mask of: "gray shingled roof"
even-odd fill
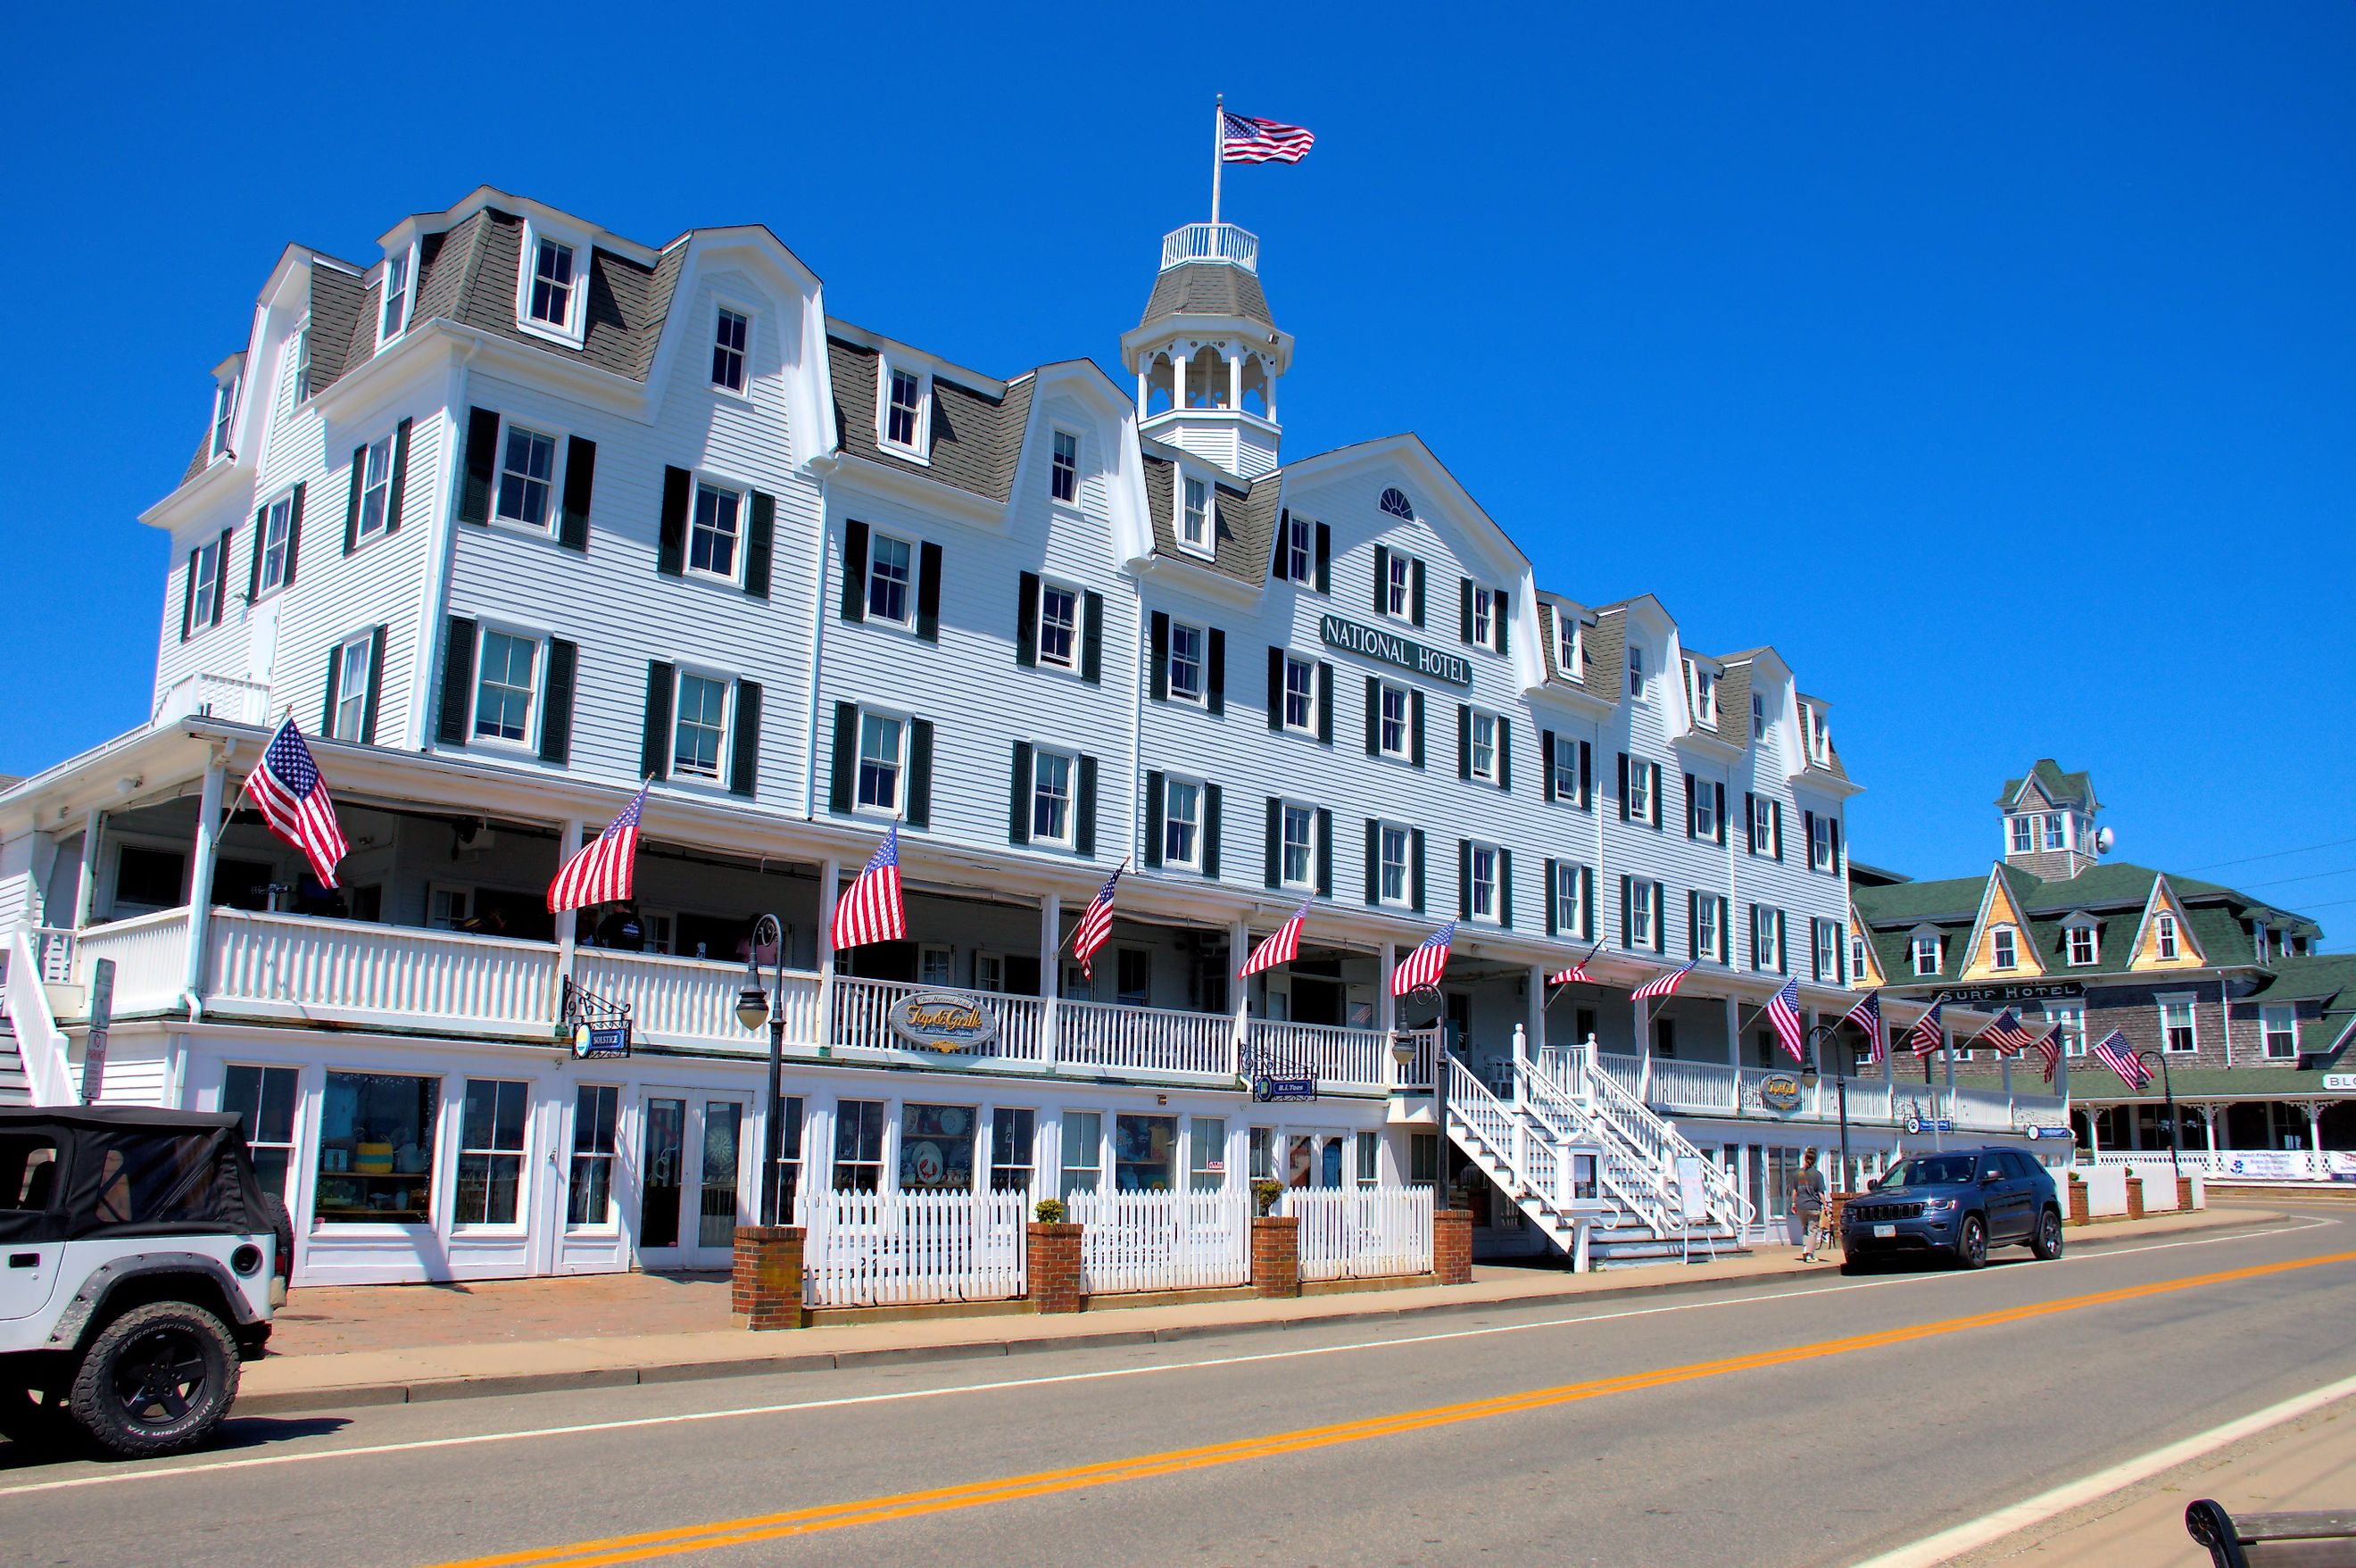
[[[414,320],[442,317],[559,354],[574,355],[594,365],[637,381],[645,378],[670,298],[669,290],[655,287],[658,269],[600,248],[592,248],[584,281],[584,342],[578,349],[522,330],[515,322],[523,219],[487,207],[454,229],[429,257],[422,252]],[[679,273],[675,264],[667,274],[674,285]]]
[[[309,270],[310,350],[313,391],[323,389],[339,380],[349,366],[359,361],[353,357],[358,323],[369,318],[361,307],[369,291],[364,277],[340,267],[314,263]]]
[[[2090,775],[2085,771],[2065,772],[2051,758],[2040,758],[2034,764],[2030,772],[2051,800],[2058,804],[2083,801],[2092,797]],[[2002,793],[1995,803],[2000,807],[2010,806],[2025,780],[2020,777],[2006,780]]]
[[[1548,671],[1551,676],[1582,687],[1588,686],[1594,661],[1590,636],[1580,641],[1581,668],[1576,671],[1563,670],[1557,658],[1558,640],[1555,630],[1556,605],[1542,597],[1538,602],[1539,633]]]
[[[1186,315],[1240,317],[1276,329],[1258,274],[1233,264],[1219,263],[1189,263],[1165,269],[1159,274],[1140,323],[1141,328],[1165,317]]]
[[[1220,480],[1214,489],[1214,555],[1206,564],[1199,554],[1178,546],[1175,524],[1175,463],[1149,451],[1145,456],[1143,474],[1157,555],[1205,564],[1225,576],[1257,585],[1265,582],[1271,564],[1281,488],[1280,474],[1265,475],[1246,489]]]
[[[839,437],[843,451],[1001,502],[1010,496],[1034,383],[1028,376],[1012,384],[1001,398],[935,375],[928,464],[917,463],[884,449],[877,442],[878,350],[832,336],[829,338],[830,381],[836,403]]]

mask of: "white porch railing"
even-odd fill
[[[252,1015],[290,1018],[340,1017],[359,1021],[455,1026],[507,1034],[543,1034],[553,1026],[557,950],[552,944],[422,929],[215,908],[207,922],[211,996]],[[82,946],[87,955],[101,931],[85,932]]]
[[[816,1308],[1009,1299],[1026,1294],[1024,1221],[1028,1195],[1023,1192],[843,1192],[821,1190],[805,1194],[797,1207],[798,1219],[807,1229],[804,1248],[804,1301]]]
[[[1312,1280],[1420,1274],[1431,1272],[1433,1193],[1430,1186],[1363,1187],[1345,1190],[1288,1189],[1280,1198],[1280,1213],[1297,1219],[1300,1278]]]
[[[1222,1190],[1210,1192],[1076,1193],[1068,1203],[1069,1219],[1083,1225],[1081,1291],[1095,1294],[1234,1286],[1249,1281],[1248,1218],[1244,1192]]]
[[[1236,1074],[1235,1020],[1227,1015],[1065,999],[1056,1004],[1056,1064],[1104,1068],[1118,1072],[1164,1073],[1231,1079]]]
[[[74,983],[84,988],[75,1015],[86,1017],[90,983],[95,963],[102,959],[112,960],[115,967],[112,1007],[118,1015],[167,1007],[177,999],[183,982],[187,941],[187,910],[169,909],[81,930],[70,945],[70,966]]]
[[[833,983],[833,1036],[838,1049],[907,1052],[908,1048],[889,1031],[890,1009],[903,998],[941,988],[840,976]],[[1036,1065],[1043,1060],[1040,998],[967,992],[993,1023],[997,1037],[988,1044],[955,1053],[958,1060],[980,1059]]]
[[[1162,264],[1163,270],[1190,262],[1226,262],[1256,273],[1258,236],[1233,224],[1199,222],[1185,225],[1165,235]]]
[[[650,1042],[766,1054],[767,1031],[748,1032],[735,1015],[736,1002],[746,982],[743,963],[585,949],[576,955],[574,979],[604,1001],[629,1006],[634,1035]],[[819,1044],[819,977],[815,972],[787,972],[784,983],[784,1039],[790,1049],[806,1052]],[[777,1004],[773,973],[764,970],[760,983],[773,1008]]]
[[[1658,1058],[1654,1062],[1650,1099],[1655,1103],[1682,1112],[1732,1112],[1740,1106],[1739,1070],[1728,1065]]]
[[[177,681],[161,695],[151,716],[151,726],[159,726],[189,716],[208,716],[232,722],[258,725],[266,721],[270,691],[265,685],[241,679],[214,674],[190,674]]]
[[[1244,1069],[1250,1072],[1256,1064],[1268,1064],[1266,1069],[1313,1074],[1323,1088],[1383,1091],[1390,1075],[1388,1034],[1378,1030],[1253,1019],[1247,1022]]]

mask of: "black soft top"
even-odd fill
[[[0,1108],[0,1245],[126,1235],[253,1234],[272,1231],[244,1143],[241,1118],[232,1113],[125,1107]]]

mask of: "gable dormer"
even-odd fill
[[[1847,929],[1850,950],[1851,984],[1854,989],[1871,990],[1885,986],[1889,982],[1869,929],[1852,902],[1847,908]]]
[[[2128,967],[2133,972],[2163,972],[2206,967],[2208,960],[2192,929],[2188,912],[2164,875],[2157,873],[2130,950]]]
[[[1991,870],[1959,975],[1964,981],[2014,980],[2042,977],[2047,972],[2034,942],[2025,910],[2003,867]]]
[[[205,462],[234,461],[239,439],[238,416],[243,401],[246,353],[241,350],[224,359],[213,371],[214,385],[210,409],[210,419],[205,446]]]

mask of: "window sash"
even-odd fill
[[[922,398],[921,380],[913,372],[894,368],[890,373],[885,439],[894,445],[912,448],[916,445]]]
[[[1934,937],[1918,937],[1913,940],[1911,949],[1913,972],[1919,976],[1935,973],[1938,968],[1938,940]]]
[[[689,570],[732,581],[735,575],[742,498],[738,491],[699,480],[690,540]]]
[[[262,557],[260,568],[257,593],[267,593],[283,585],[292,521],[292,494],[272,503],[266,511],[263,528]]]
[[[572,299],[575,285],[573,248],[544,237],[537,241],[530,310],[530,319],[561,328],[569,325]]]
[[[1631,818],[1650,821],[1653,782],[1652,771],[1655,765],[1632,758],[1628,769],[1628,808]]]
[[[498,518],[544,530],[549,520],[555,444],[552,437],[519,427],[508,427],[494,513]]]
[[[1697,671],[1695,674],[1695,697],[1697,722],[1714,729],[1718,721],[1716,678],[1708,672]]]
[[[1494,596],[1492,589],[1476,585],[1472,594],[1472,618],[1473,642],[1483,647],[1494,646]]]
[[[1839,971],[1839,932],[1830,921],[1817,921],[1815,960],[1819,977],[1829,980],[1837,978]]]
[[[1191,869],[1198,865],[1201,786],[1190,780],[1167,779],[1164,789],[1162,860],[1164,865]]]
[[[1409,831],[1404,828],[1384,825],[1379,829],[1378,846],[1379,872],[1378,897],[1385,904],[1404,905],[1409,901],[1411,836]]]
[[[392,437],[389,435],[367,446],[363,460],[363,493],[357,530],[358,538],[364,540],[383,530],[386,525],[390,494]]]
[[[1493,782],[1497,776],[1496,719],[1494,715],[1474,711],[1471,717],[1470,769],[1474,779]]]
[[[1173,622],[1170,630],[1167,683],[1171,696],[1181,700],[1199,701],[1204,695],[1204,630],[1198,627]]]
[[[717,310],[712,361],[712,382],[731,392],[743,392],[744,388],[745,354],[748,333],[748,318],[743,314],[723,306]]]
[[[1285,578],[1295,583],[1305,584],[1312,580],[1313,567],[1311,526],[1306,519],[1287,519]]]
[[[1070,755],[1041,749],[1033,753],[1033,774],[1032,836],[1034,842],[1068,844],[1072,836],[1072,786],[1073,762]]]
[[[1284,667],[1284,710],[1283,722],[1286,728],[1304,732],[1314,728],[1314,666],[1308,661],[1287,657]]]
[[[408,252],[404,251],[388,257],[384,277],[383,307],[380,327],[380,340],[390,340],[401,331],[405,321],[408,289]]]
[[[1715,841],[1718,835],[1717,787],[1711,781],[1697,779],[1695,783],[1693,804],[1694,831],[1697,837]]]
[[[1396,618],[1408,619],[1412,616],[1412,596],[1411,592],[1413,564],[1412,558],[1391,553],[1387,558],[1386,574],[1386,613]]]
[[[331,738],[356,742],[361,740],[368,702],[372,639],[365,636],[348,640],[338,650],[337,695]]]
[[[1579,866],[1569,864],[1558,864],[1555,870],[1557,926],[1563,934],[1576,936],[1587,928],[1583,897],[1585,880]]]
[[[1554,741],[1550,759],[1554,785],[1553,793],[1558,800],[1579,803],[1579,778],[1577,761],[1577,740],[1558,736]]]
[[[1699,955],[1707,959],[1719,958],[1719,940],[1718,905],[1714,896],[1697,899],[1695,908],[1695,940]]]
[[[2261,1009],[2262,1033],[2265,1057],[2269,1059],[2291,1059],[2297,1055],[2295,1008],[2267,1006]]]
[[[1827,870],[1832,868],[1831,832],[1831,818],[1819,814],[1813,821],[1811,831],[1811,865],[1814,869]]]
[[[1062,1120],[1062,1173],[1060,1191],[1066,1199],[1076,1192],[1096,1192],[1101,1186],[1103,1171],[1102,1113],[1092,1112],[1065,1112]]]
[[[1182,522],[1182,541],[1189,545],[1199,548],[1207,545],[1209,534],[1208,514],[1209,501],[1207,482],[1191,477],[1183,481],[1183,515]]]
[[[475,738],[521,743],[529,736],[539,650],[537,639],[493,629],[485,631],[481,639],[473,732]]]
[[[2193,1002],[2189,1001],[2170,1002],[2159,1003],[2164,1047],[2169,1054],[2186,1054],[2197,1050],[2197,1019]]]
[[[1385,755],[1401,758],[1409,755],[1410,742],[1409,717],[1410,695],[1405,689],[1386,683],[1379,688],[1378,711],[1378,749]]]
[[[705,779],[718,779],[724,746],[728,686],[723,681],[682,671],[679,675],[675,708],[673,770],[677,775]]]
[[[1055,500],[1068,502],[1076,500],[1078,477],[1078,444],[1076,436],[1059,430],[1053,433],[1051,469],[1051,496]]]
[[[865,713],[861,715],[856,804],[861,808],[896,814],[900,809],[905,726],[901,720],[884,714]]]
[[[611,1227],[616,1221],[613,1178],[618,1149],[619,1089],[614,1085],[577,1085],[572,1136],[570,1176],[567,1186],[567,1227],[572,1228]]]
[[[2008,928],[1999,928],[1992,935],[1992,956],[1994,966],[2000,969],[2010,969],[2018,966],[2019,958],[2017,935]]]
[[[1644,694],[1644,678],[1643,654],[1641,647],[1632,645],[1627,650],[1627,663],[1629,692],[1632,697],[1642,698]]]
[[[1281,879],[1287,886],[1306,887],[1314,881],[1313,811],[1309,808],[1287,803],[1281,809],[1280,854],[1281,858]]]
[[[1490,846],[1475,844],[1472,849],[1470,886],[1472,911],[1474,918],[1486,920],[1495,920],[1498,915],[1498,852]]]
[[[1652,946],[1655,914],[1653,885],[1649,880],[1637,879],[1630,882],[1630,903],[1629,913],[1632,941],[1640,946]]]
[[[2177,924],[2172,915],[2162,915],[2157,918],[2156,926],[2157,951],[2158,956],[2165,959],[2172,959],[2178,956],[2179,950]]]
[[[1036,659],[1041,664],[1067,669],[1076,666],[1080,595],[1074,589],[1049,583],[1041,585]]]
[[[866,613],[868,619],[905,626],[912,619],[913,550],[906,541],[877,532],[872,538],[868,579]]]
[[[530,1085],[524,1081],[468,1079],[466,1083],[454,1222],[460,1226],[516,1224],[521,1193]]]

